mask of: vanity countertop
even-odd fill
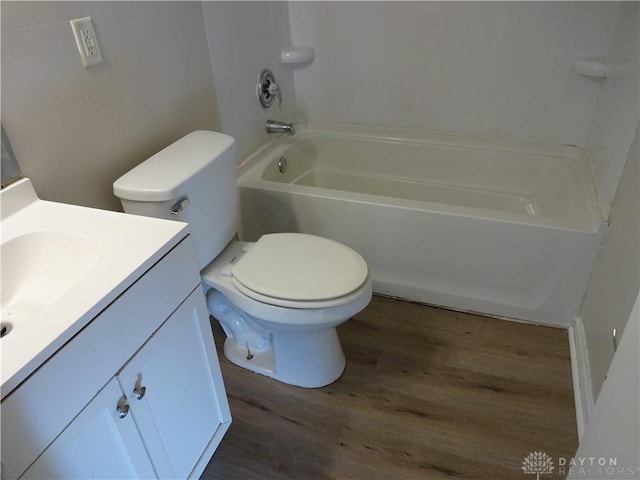
[[[2,323],[11,325],[8,332],[0,341],[1,361],[2,399],[14,389],[112,302],[159,260],[189,234],[188,226],[184,223],[39,200],[28,179],[22,179],[1,191],[2,215],[0,226],[2,246]]]

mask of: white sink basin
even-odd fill
[[[188,234],[187,224],[40,200],[28,179],[22,179],[0,191],[1,222],[0,270],[1,324],[7,328],[0,341],[1,394],[3,398],[68,341]]]
[[[2,324],[10,331],[20,327],[21,322],[34,321],[47,321],[42,315],[47,308],[66,293],[90,271],[99,258],[101,247],[96,241],[72,233],[53,231],[37,231],[18,236],[2,244],[0,257],[2,290],[0,311]]]

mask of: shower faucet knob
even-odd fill
[[[265,69],[259,74],[256,87],[256,94],[260,103],[263,108],[269,108],[277,96],[280,106],[282,102],[282,93],[276,81],[274,74],[269,69]]]

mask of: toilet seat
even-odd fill
[[[256,243],[235,241],[229,244],[225,250],[200,272],[204,290],[209,292],[210,288],[220,292],[235,306],[250,315],[269,325],[270,329],[280,331],[283,327],[286,331],[293,326],[300,329],[314,328],[318,325],[328,325],[337,322],[343,322],[345,318],[349,318],[366,307],[372,297],[372,283],[370,273],[364,284],[348,295],[327,301],[321,301],[314,305],[313,301],[301,302],[290,301],[287,305],[274,305],[269,297],[262,301],[250,297],[241,291],[233,280],[231,269]]]
[[[232,283],[241,292],[252,299],[268,304],[292,308],[325,308],[342,303],[367,281],[369,272],[366,263],[362,257],[347,246],[329,239],[312,235],[295,233],[281,233],[262,236],[232,268]]]

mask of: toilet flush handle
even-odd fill
[[[181,198],[172,206],[171,210],[171,214],[176,215],[189,206],[190,202],[189,197],[185,196]]]

